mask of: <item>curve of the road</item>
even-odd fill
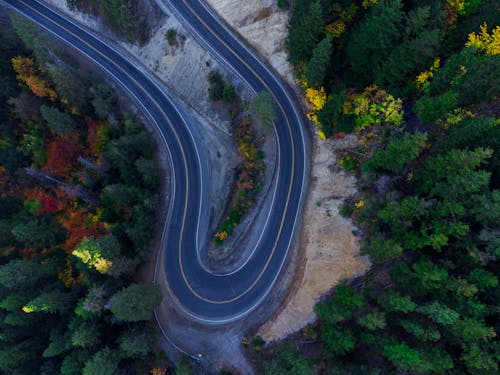
[[[65,16],[55,12],[40,1],[0,0],[9,5],[81,52],[98,65],[128,92],[150,118],[158,131],[159,140],[167,145],[173,170],[171,203],[168,222],[165,228],[164,266],[168,285],[179,305],[186,313],[206,323],[223,323],[240,319],[256,308],[268,294],[281,272],[291,245],[301,209],[305,187],[306,149],[302,119],[296,104],[286,88],[266,66],[221,24],[200,1],[169,0],[170,6],[207,46],[236,71],[256,92],[267,91],[276,99],[278,116],[275,126],[278,143],[278,171],[275,184],[275,194],[267,223],[252,255],[241,268],[232,273],[221,275],[210,272],[200,263],[197,232],[201,218],[207,214],[203,210],[203,176],[200,157],[195,140],[189,126],[170,98],[155,81],[151,75],[147,74],[111,45]]]

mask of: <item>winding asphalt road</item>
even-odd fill
[[[114,47],[68,18],[54,12],[40,1],[1,0],[40,25],[85,55],[97,64],[130,94],[150,118],[158,131],[159,141],[167,144],[173,169],[171,206],[165,228],[165,271],[169,287],[181,308],[192,317],[207,323],[224,323],[242,318],[258,306],[270,291],[281,272],[289,251],[297,225],[305,192],[306,147],[302,119],[298,107],[284,85],[241,43],[199,1],[169,0],[171,7],[203,44],[233,68],[256,92],[267,91],[275,98],[278,110],[278,119],[275,123],[279,151],[277,176],[275,186],[276,192],[268,221],[251,257],[244,266],[229,274],[210,273],[199,261],[198,232],[201,217],[206,216],[202,204],[204,185],[200,155],[190,127],[164,90],[155,83],[155,79]]]

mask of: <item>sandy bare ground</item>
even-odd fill
[[[295,85],[293,74],[293,68],[287,59],[287,54],[284,43],[287,33],[287,27],[289,15],[288,11],[277,8],[275,0],[205,0],[217,13],[223,19],[251,44],[273,67],[290,85]]]
[[[343,218],[338,214],[338,209],[343,200],[356,192],[354,176],[347,173],[339,167],[335,151],[356,144],[355,136],[349,136],[342,140],[332,140],[325,142],[315,138],[310,189],[305,205],[300,238],[300,252],[302,256],[294,285],[291,290],[288,298],[280,312],[259,329],[258,334],[268,341],[278,340],[302,328],[315,319],[314,306],[320,296],[326,293],[340,281],[360,274],[366,271],[369,265],[367,259],[359,254],[359,239],[352,233],[356,229],[349,220]]]

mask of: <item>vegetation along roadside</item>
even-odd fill
[[[208,75],[209,87],[209,99],[215,102],[220,101],[227,103],[231,119],[232,131],[236,144],[238,154],[242,160],[236,172],[237,177],[233,187],[229,203],[223,220],[213,238],[216,245],[221,245],[232,233],[248,212],[256,203],[257,197],[262,188],[264,174],[266,167],[264,160],[264,153],[261,146],[267,133],[272,127],[276,115],[274,102],[269,94],[262,92],[257,95],[249,106],[238,97],[233,86],[225,82],[222,76],[216,70]],[[258,124],[259,133],[255,132]],[[249,107],[245,111],[244,106]],[[253,119],[258,120],[256,124]]]

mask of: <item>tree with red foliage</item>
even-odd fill
[[[47,160],[45,164],[44,169],[64,177],[69,177],[70,173],[76,168],[77,158],[82,152],[80,148],[76,143],[76,142],[68,138],[59,137],[47,144],[46,150]]]
[[[48,196],[44,197],[40,200],[41,208],[38,213],[39,214],[43,214],[48,213],[53,214],[57,212],[62,209],[62,202],[58,202],[55,198]]]

